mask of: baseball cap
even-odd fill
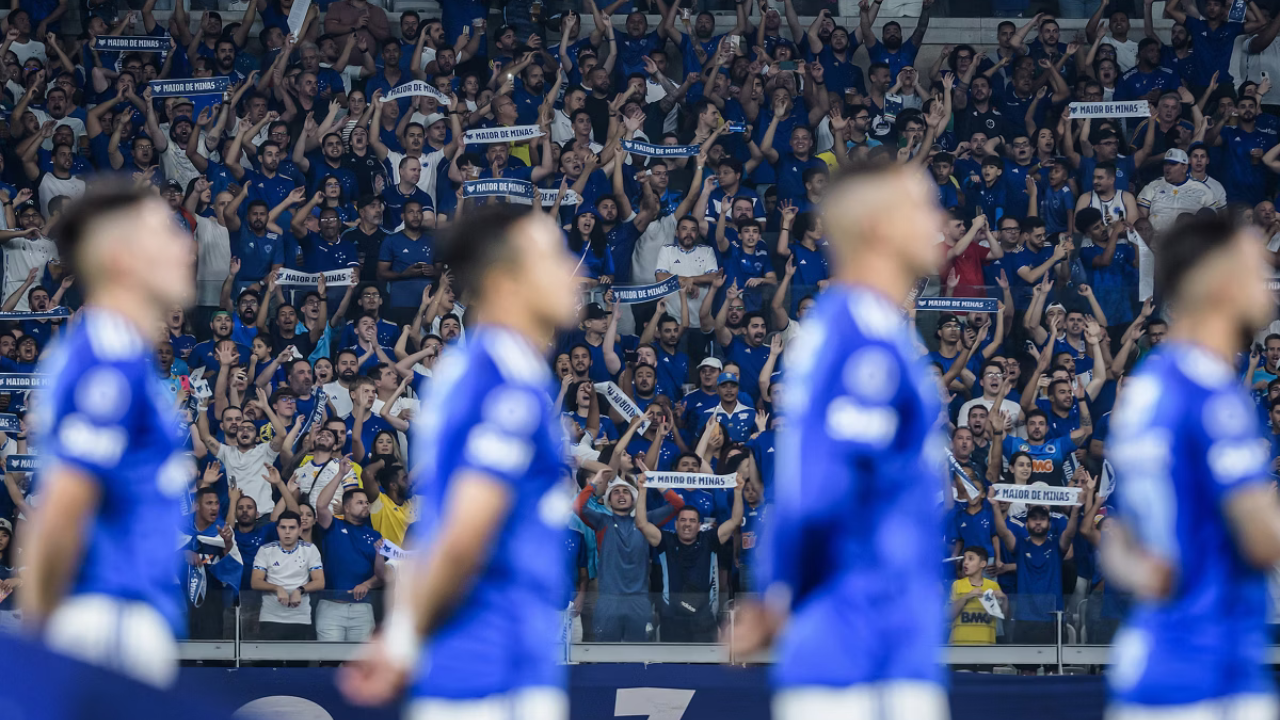
[[[0,530],[3,530],[7,532],[12,536],[13,532],[12,524],[9,520],[4,518],[0,518]]]
[[[425,121],[423,124],[424,128],[429,128],[437,122],[445,120],[446,116],[441,113],[432,113],[426,117]]]
[[[739,380],[738,375],[734,373],[724,372],[719,374],[717,381],[717,386],[726,383],[731,383],[738,384]]]
[[[1056,310],[1061,311],[1065,313],[1065,306],[1061,303],[1054,302],[1047,306],[1045,310],[1046,312]]]
[[[172,102],[172,107],[176,108],[185,105],[194,107],[194,104],[192,100],[186,97],[179,97]]]
[[[164,188],[167,190],[175,190],[181,193],[183,190],[182,186],[180,182],[176,180],[170,180],[165,183]]]
[[[1097,137],[1097,142],[1110,139],[1119,139],[1117,133],[1109,128],[1107,128],[1100,131]]]
[[[589,303],[586,308],[586,319],[591,320],[604,319],[610,314],[598,303]]]
[[[698,368],[707,367],[711,367],[717,370],[723,370],[723,364],[719,359],[712,357],[707,357],[699,364]]]
[[[171,126],[175,126],[180,123],[186,123],[190,124],[194,126],[194,122],[190,116],[185,114],[181,114],[174,117],[171,122]]]
[[[1188,157],[1186,152],[1178,148],[1170,148],[1164,155],[1163,160],[1167,163],[1188,164]]]

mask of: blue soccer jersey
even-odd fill
[[[1189,704],[1233,695],[1272,692],[1272,681],[1263,666],[1268,642],[1266,573],[1251,566],[1241,555],[1224,512],[1224,503],[1241,490],[1269,484],[1269,459],[1259,423],[1237,373],[1226,363],[1193,345],[1166,342],[1140,365],[1139,371],[1126,385],[1112,418],[1108,453],[1117,473],[1115,496],[1120,517],[1144,550],[1177,569],[1171,596],[1156,602],[1136,601],[1126,625],[1116,639],[1109,682],[1116,700],[1143,705]]]
[[[413,527],[412,546],[429,548],[442,522],[449,491],[460,475],[477,472],[509,487],[512,503],[484,566],[450,618],[434,636],[414,685],[415,696],[456,699],[477,699],[534,687],[564,688],[567,679],[558,662],[563,656],[559,639],[566,577],[561,549],[568,529],[570,498],[559,486],[565,440],[548,391],[552,378],[545,359],[529,342],[507,330],[491,326],[473,332],[465,349],[440,361],[429,387],[422,426],[414,456],[426,459],[419,483],[421,502],[419,520]]]
[[[839,687],[896,680],[942,682],[938,648],[943,636],[942,597],[937,558],[944,525],[937,498],[943,488],[941,436],[933,427],[939,416],[938,392],[919,360],[900,309],[885,297],[864,289],[833,285],[807,318],[789,367],[786,400],[787,429],[781,433],[774,502],[759,571],[768,596],[789,598],[791,617],[778,647],[773,680],[782,689],[809,686]]]
[[[102,496],[95,516],[86,529],[83,558],[71,586],[69,595],[98,594],[150,604],[165,618],[176,635],[185,632],[184,600],[173,584],[181,571],[180,555],[175,551],[175,534],[181,518],[181,502],[195,467],[180,454],[177,415],[170,393],[163,387],[155,366],[153,339],[116,314],[94,308],[84,312],[82,321],[73,325],[40,368],[52,378],[38,408],[42,455],[47,456],[46,468],[68,467],[93,479]]]

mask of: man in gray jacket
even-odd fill
[[[646,625],[652,614],[648,593],[650,544],[635,524],[636,487],[622,478],[613,478],[605,488],[603,476],[598,475],[578,495],[574,504],[575,511],[586,524],[596,532],[598,557],[598,596],[594,610],[595,642],[646,642]],[[668,504],[646,512],[648,523],[663,526],[684,507],[684,500],[673,490],[667,490],[663,495]],[[592,496],[602,496],[609,513],[587,505]]]

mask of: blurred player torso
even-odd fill
[[[419,697],[466,699],[485,697],[531,687],[564,687],[563,650],[559,642],[566,570],[561,551],[568,525],[571,498],[560,485],[564,439],[547,390],[551,377],[546,361],[522,338],[504,329],[489,327],[476,332],[464,351],[448,355],[436,368],[428,394],[416,456],[427,460],[416,488],[421,499],[420,521],[413,526],[411,548],[429,547],[445,513],[451,475],[472,468],[510,483],[514,502],[472,589],[462,597],[449,621],[433,636],[413,691]]]
[[[193,466],[187,457],[179,453],[178,424],[171,394],[164,387],[155,367],[153,345],[122,318],[102,310],[85,310],[39,369],[53,377],[37,409],[45,468],[62,463],[90,475],[101,485],[101,503],[84,544],[86,550],[69,595],[101,594],[150,604],[162,614],[177,636],[186,633],[183,596],[174,586],[182,562],[175,545],[182,501]]]
[[[786,397],[788,426],[781,434],[776,497],[766,554],[769,579],[783,581],[792,588],[792,614],[778,652],[775,679],[780,687],[815,685],[841,686],[901,679],[941,682],[937,647],[943,638],[942,597],[937,558],[943,518],[938,499],[941,488],[941,436],[933,430],[940,411],[937,390],[918,361],[910,330],[897,306],[870,290],[833,285],[807,318],[789,372]]]
[[[1173,596],[1161,602],[1136,602],[1125,628],[1116,638],[1110,684],[1118,701],[1148,705],[1187,704],[1230,695],[1269,692],[1272,686],[1265,671],[1267,594],[1265,573],[1250,566],[1238,551],[1222,507],[1233,490],[1269,481],[1269,457],[1255,412],[1233,369],[1198,347],[1169,342],[1149,358],[1126,385],[1111,422],[1110,458],[1117,471],[1116,496],[1121,518],[1143,548],[1175,568]]]

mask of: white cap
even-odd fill
[[[423,124],[424,128],[429,128],[437,122],[447,119],[445,115],[440,113],[432,113],[426,117],[425,121]]]
[[[698,368],[707,367],[712,367],[718,370],[723,370],[723,364],[719,359],[712,357],[707,357],[699,364]]]
[[[1164,162],[1169,162],[1187,165],[1189,162],[1186,152],[1177,148],[1172,148],[1167,150],[1163,157]]]

